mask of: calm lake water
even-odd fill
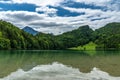
[[[56,50],[54,51],[42,51],[32,50],[30,51],[0,51],[0,80],[120,80],[120,51],[69,51],[71,50],[61,51]]]

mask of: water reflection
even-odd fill
[[[29,70],[38,65],[49,64],[55,62],[59,62],[66,65],[69,65],[75,68],[79,68],[81,72],[88,72],[92,70],[94,66],[95,67],[100,68],[100,69],[109,73],[112,75],[116,76],[120,76],[120,68],[119,70],[120,65],[119,60],[120,62],[120,52],[118,51],[68,51],[70,50],[62,51],[63,50],[59,51],[55,50],[51,51],[42,51],[36,50],[26,51],[22,51],[18,50],[20,51],[0,51],[0,77],[6,76],[6,75],[10,74],[10,73],[22,68],[23,69],[26,71]]]

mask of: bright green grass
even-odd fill
[[[68,49],[75,50],[95,50],[96,44],[92,42],[89,43],[83,46],[73,47]]]

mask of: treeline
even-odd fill
[[[0,49],[33,49],[37,46],[36,45],[37,42],[35,37],[21,30],[10,23],[5,21],[0,20]]]
[[[89,28],[89,26],[85,26],[81,27],[78,29],[68,32],[65,33],[61,35],[55,36],[51,34],[48,34],[40,33],[34,36],[18,28],[12,24],[8,22],[4,21],[1,20],[0,23],[0,49],[38,49],[40,50],[51,49],[49,50],[54,49],[64,49],[75,46],[82,45],[86,44],[87,43],[91,40],[92,32],[93,32],[92,29]]]
[[[3,49],[11,49],[16,50],[14,49],[20,50],[33,49],[37,50],[40,49],[38,50],[53,49],[60,49],[58,44],[54,38],[56,38],[52,35],[48,34],[40,33],[35,36],[33,36],[33,35],[26,32],[18,28],[12,24],[8,22],[1,20],[0,21],[0,47],[1,51]]]
[[[85,25],[87,26],[82,26],[75,30],[74,30],[64,33],[61,35],[56,36],[56,40],[60,42],[58,43],[61,43],[61,46],[66,49],[66,48],[75,47],[79,46],[80,44],[82,46],[88,43],[93,40],[93,36],[92,36],[94,31],[90,28],[88,27],[90,26]]]
[[[34,36],[18,28],[12,24],[8,22],[1,20],[0,21],[0,49],[21,49],[23,50],[28,49],[45,50],[65,49],[72,47],[75,47],[80,45],[82,46],[92,41],[98,45],[96,48],[120,48],[120,23],[113,23],[106,25],[106,26],[99,29],[95,31],[93,31],[90,27],[86,25],[86,26],[79,27],[78,29],[61,34],[62,35],[55,36],[51,34],[38,33],[38,34]]]
[[[97,48],[98,49],[102,48],[100,49],[120,49],[120,23],[110,23],[105,26],[99,29],[98,29],[94,32],[96,36],[96,38],[95,42],[97,45],[96,49]]]

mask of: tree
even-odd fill
[[[10,45],[10,40],[9,39],[1,38],[0,39],[0,49],[10,49],[11,48]]]

